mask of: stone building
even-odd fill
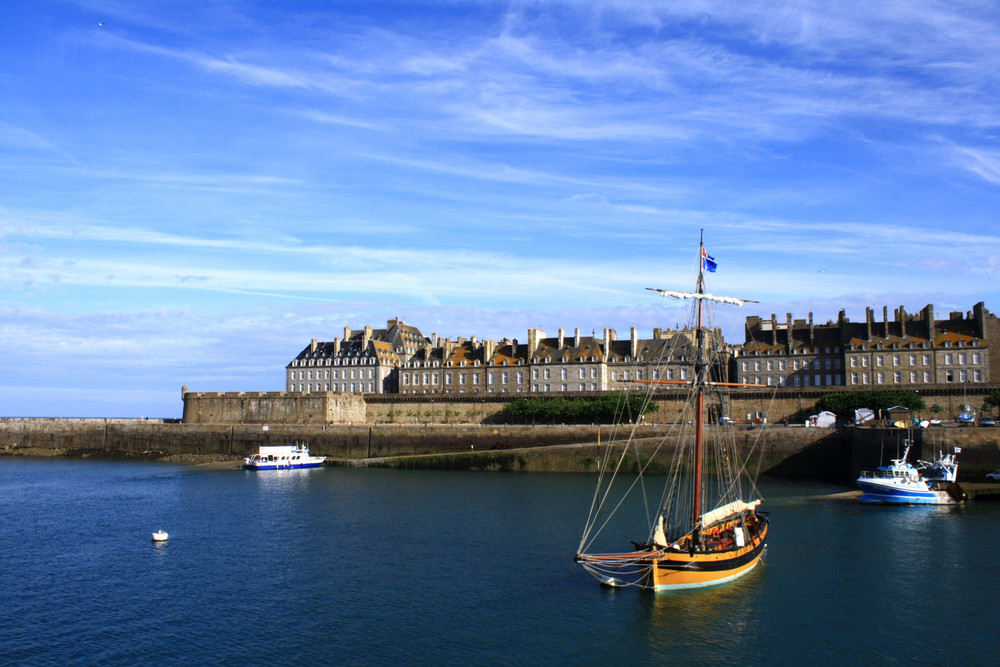
[[[411,359],[424,347],[426,339],[419,330],[396,319],[388,320],[386,329],[373,329],[370,325],[356,331],[345,326],[343,339],[337,337],[331,342],[320,342],[315,339],[286,366],[286,391],[310,392],[323,391],[362,393],[396,393],[398,389],[397,369]]]
[[[841,310],[836,321],[820,325],[814,324],[811,312],[807,320],[794,320],[788,313],[784,322],[778,322],[773,314],[769,321],[755,316],[746,318],[746,341],[734,363],[736,376],[743,383],[782,387],[844,387],[858,389],[911,389],[923,386],[991,382],[990,348],[1000,329],[995,316],[980,302],[968,313],[952,312],[947,320],[936,320],[930,304],[914,315],[898,307],[891,320],[885,307],[880,321],[869,307],[864,322],[851,322]]]
[[[577,327],[571,337],[561,328],[556,336],[549,337],[540,329],[529,329],[526,343],[505,339],[501,341],[470,339],[429,341],[399,368],[399,394],[476,394],[591,392],[636,388],[636,383],[648,381],[687,381],[691,376],[694,359],[694,337],[692,332],[655,330],[653,339],[639,339],[633,326],[629,340],[619,340],[614,329],[605,329],[602,337],[582,335]],[[711,340],[722,343],[718,333]]]

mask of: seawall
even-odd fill
[[[0,419],[0,455],[128,458],[185,461],[238,461],[262,445],[307,443],[314,453],[326,456],[343,465],[582,472],[595,471],[601,452],[597,441],[607,442],[610,426],[576,425],[499,426],[483,425],[396,425],[390,424],[327,426],[242,424],[238,425],[190,424],[136,420]],[[911,458],[932,459],[935,452],[961,446],[960,479],[981,480],[984,474],[1000,467],[1000,428],[938,428],[912,431],[870,428],[822,429],[770,425],[761,427],[707,427],[735,428],[739,445],[751,445],[766,431],[760,471],[766,474],[840,482],[853,481],[859,470],[872,468],[901,453],[902,439],[909,433],[914,442]],[[649,457],[667,429],[664,425],[638,426],[640,457]],[[675,447],[669,440],[654,459],[654,465],[665,467]]]

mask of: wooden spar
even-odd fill
[[[694,382],[696,386],[695,419],[695,446],[693,515],[692,526],[697,526],[701,515],[702,477],[703,459],[702,443],[703,433],[703,399],[702,374],[704,370],[704,359],[703,355],[704,337],[702,318],[702,301],[701,297],[697,301],[697,318],[696,341],[697,346]],[[696,289],[698,295],[704,294],[703,272],[704,262],[703,232],[699,242],[698,263],[699,268]]]

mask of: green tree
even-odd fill
[[[988,407],[995,408],[1000,407],[1000,390],[991,390],[984,400],[984,405]]]
[[[855,410],[862,408],[868,408],[877,414],[891,407],[900,406],[908,408],[912,413],[925,409],[926,404],[922,396],[914,391],[876,391],[863,391],[841,392],[823,395],[816,403],[818,410],[826,410],[845,418],[852,416]]]

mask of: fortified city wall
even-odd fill
[[[583,392],[512,394],[355,394],[347,392],[233,392],[221,393],[187,392],[185,387],[183,420],[184,424],[299,424],[303,425],[402,424],[471,424],[492,423],[507,403],[517,398],[559,397],[566,398],[595,395]],[[777,392],[753,391],[733,393],[723,413],[709,415],[714,420],[724,416],[738,423],[751,423],[755,421],[801,423],[816,410],[816,403],[821,396],[832,392],[830,387],[783,389]],[[922,413],[925,418],[952,419],[966,402],[977,409],[995,385],[974,388],[943,388],[921,391],[927,407]],[[645,423],[675,423],[680,417],[686,395],[680,390],[663,390],[654,395],[655,412],[645,415]]]

